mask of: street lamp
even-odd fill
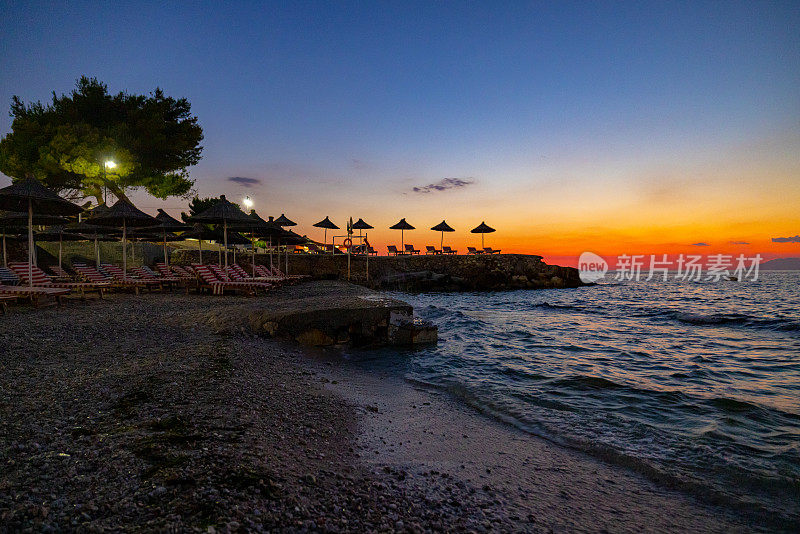
[[[104,184],[106,181],[106,175],[107,169],[113,169],[116,167],[116,163],[112,160],[105,160],[103,163],[103,178]],[[107,186],[105,189],[104,201],[107,205]]]
[[[253,206],[253,202],[251,198],[249,196],[245,196],[243,200],[243,203],[245,207],[249,210]]]

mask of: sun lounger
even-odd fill
[[[499,249],[495,250],[490,247],[484,247],[483,252],[487,254],[500,254],[501,250]]]
[[[169,267],[162,263],[157,263],[156,265],[160,272],[165,275],[171,272],[178,276],[179,278],[187,280],[197,280],[197,275],[190,267],[177,265],[173,265]]]
[[[270,275],[268,270],[260,270],[256,269],[256,276],[253,276],[238,264],[231,264],[228,269],[229,270],[228,274],[233,280],[248,281],[253,281],[268,282],[277,285],[286,283],[287,278],[271,274]]]
[[[180,278],[172,274],[166,275],[162,275],[159,271],[159,273],[154,272],[150,267],[146,266],[141,266],[141,267],[132,269],[132,272],[138,276],[143,279],[148,279],[174,283],[183,281]]]
[[[311,278],[307,275],[285,275],[277,266],[273,266],[271,271],[268,267],[260,265],[256,265],[255,268],[259,277],[270,278],[278,280],[282,282],[292,282],[306,278]]]
[[[414,254],[418,255],[420,254],[420,250],[419,249],[415,249],[412,244],[406,244],[405,247],[405,252],[410,255],[414,255]]]
[[[192,266],[197,273],[200,279],[199,288],[206,288],[210,289],[213,295],[222,295],[225,290],[229,290],[250,295],[255,295],[258,289],[266,290],[272,285],[262,283],[254,282],[222,280],[215,273],[211,265],[193,264]],[[214,266],[219,271],[219,266]]]
[[[443,246],[442,250],[442,254],[453,254],[453,255],[457,254],[457,250],[450,248],[452,247],[447,246]]]
[[[208,266],[211,270],[218,280],[225,282],[231,282],[235,283],[248,284],[257,289],[270,290],[273,286],[273,284],[264,281],[244,280],[235,280],[218,265],[214,264],[209,264]]]
[[[95,268],[82,263],[73,263],[72,266],[75,271],[81,279],[91,282],[99,283],[104,282],[114,285],[113,279],[110,277],[99,271]]]
[[[311,275],[298,274],[294,275],[286,274],[277,266],[273,266],[273,272],[276,276],[283,277],[291,279],[296,279],[298,280],[311,278]]]
[[[74,278],[60,266],[54,265],[49,268],[53,274],[55,278],[64,281],[69,281]]]
[[[433,255],[442,254],[442,251],[437,249],[433,246],[426,246],[426,255]]]
[[[46,299],[52,298],[56,304],[61,305],[62,301],[61,299],[64,295],[69,294],[71,290],[67,288],[49,287],[11,286],[0,284],[0,296],[9,297],[9,296],[20,299],[24,298],[30,300],[33,305],[37,307]]]
[[[0,267],[0,284],[4,284],[8,286],[13,286],[19,284],[19,278],[12,270],[5,267]]]
[[[85,299],[86,292],[96,292],[100,298],[103,298],[103,292],[110,288],[110,284],[105,283],[85,282],[54,282],[36,265],[31,266],[26,262],[13,262],[8,265],[19,277],[23,285],[29,284],[32,278],[32,285],[36,287],[45,287],[60,288],[72,290],[79,294],[81,299]],[[31,277],[29,280],[29,272]]]
[[[134,274],[138,279],[146,281],[154,281],[160,283],[167,288],[171,288],[174,286],[178,286],[187,287],[186,281],[174,276],[166,277],[156,274],[146,266],[131,268],[130,272]]]
[[[388,245],[387,247],[388,253],[388,255],[393,255],[395,256],[407,254],[403,251],[401,251],[396,248],[396,246],[392,245]]]
[[[111,264],[102,264],[101,268],[111,276],[115,284],[125,287],[133,288],[137,295],[142,288],[150,290],[157,288],[162,291],[165,289],[163,283],[157,280],[150,280],[135,278],[132,276],[125,276],[123,270],[118,266]]]
[[[482,250],[478,250],[474,247],[467,247],[468,249],[468,254],[475,255],[479,254],[483,254],[485,252]]]

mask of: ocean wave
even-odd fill
[[[660,318],[694,326],[736,326],[787,332],[800,331],[800,322],[787,318],[766,318],[740,313],[701,313],[681,311],[672,309],[663,310],[642,308],[638,311],[642,316]]]

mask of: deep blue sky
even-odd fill
[[[196,2],[3,3],[1,25],[0,104],[7,106],[13,93],[26,100],[47,99],[50,91],[68,92],[81,74],[97,76],[114,91],[147,92],[160,85],[171,96],[187,96],[206,133],[204,159],[192,172],[201,194],[253,195],[268,212],[287,205],[299,211],[344,216],[353,209],[378,217],[380,207],[404,201],[410,214],[425,217],[447,204],[460,209],[483,203],[487,217],[508,213],[523,217],[522,195],[538,201],[548,194],[549,215],[565,211],[554,203],[564,190],[592,195],[636,182],[677,189],[711,167],[780,165],[794,173],[800,128],[800,2],[401,2],[200,3]],[[434,184],[450,176],[472,184],[446,191],[413,194],[412,187]],[[248,189],[224,179],[234,176],[253,177],[262,183]],[[141,200],[143,206],[180,206],[182,201]],[[10,119],[0,115],[0,136],[10,131]],[[742,151],[751,151],[754,158],[739,162]]]

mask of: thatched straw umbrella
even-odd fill
[[[225,257],[224,266],[227,267],[228,263],[227,251],[228,247],[228,223],[243,223],[248,221],[248,215],[242,211],[238,205],[226,200],[225,195],[221,195],[219,200],[213,206],[201,213],[190,217],[188,221],[195,222],[218,224],[222,224],[223,228],[223,239],[225,251]]]
[[[287,218],[283,213],[273,222],[282,228],[291,227],[295,226],[298,224]],[[285,274],[289,275],[288,254],[288,242],[285,251]]]
[[[489,233],[495,232],[496,230],[490,227],[483,222],[475,228],[471,230],[471,233],[477,233],[481,234],[481,247],[484,248],[484,234]]]
[[[158,224],[153,228],[161,231],[163,244],[164,261],[165,265],[169,266],[169,258],[167,252],[167,235],[169,232],[184,231],[189,230],[190,226],[177,220],[166,213],[163,209],[159,208],[155,219],[158,220]]]
[[[440,251],[443,250],[443,236],[444,232],[454,232],[455,230],[447,224],[444,219],[442,222],[435,226],[430,229],[432,230],[441,232]]]
[[[64,215],[76,215],[82,211],[80,207],[64,199],[54,192],[46,188],[36,178],[27,178],[14,183],[0,190],[0,209],[15,211],[27,211],[28,217],[28,256],[29,270],[28,277],[31,288],[33,284],[32,268],[34,260],[33,251],[34,247],[33,236],[33,214]]]
[[[81,234],[94,241],[96,267],[99,268],[101,263],[100,252],[98,242],[101,241],[108,242],[117,240],[114,234],[118,235],[118,231],[113,229],[90,224],[84,221],[76,223],[72,223],[64,227],[64,233],[72,233]],[[108,212],[107,209],[103,211]]]
[[[190,231],[184,232],[181,236],[182,239],[188,240],[192,240],[196,239],[198,241],[199,263],[203,264],[202,255],[202,240],[211,240],[216,239],[217,235],[211,230],[202,224],[198,223],[195,223]]]
[[[258,215],[254,209],[251,209],[247,222],[240,222],[230,227],[239,230],[249,232],[251,236],[252,256],[251,265],[252,263],[252,272],[254,277],[256,276],[255,269],[255,237],[268,238],[271,244],[273,237],[279,240],[281,228],[274,223],[271,216],[270,221],[266,221]],[[272,268],[272,250],[270,245],[270,268]]]
[[[96,216],[90,218],[87,222],[101,226],[122,227],[123,249],[123,278],[127,278],[127,229],[130,227],[141,227],[154,226],[157,222],[155,218],[139,210],[128,201],[124,199],[119,199],[106,213]]]
[[[324,245],[326,249],[327,246],[327,229],[338,229],[340,228],[330,220],[327,215],[323,220],[313,225],[315,227],[325,228],[324,241]]]
[[[403,251],[405,247],[404,246],[404,230],[414,230],[415,228],[407,222],[405,218],[402,218],[399,222],[389,228],[394,230],[401,229],[401,251]]]
[[[80,234],[65,232],[65,228],[62,226],[54,226],[42,232],[37,232],[34,237],[35,241],[55,242],[57,241],[59,245],[58,254],[58,265],[60,269],[62,267],[63,245],[63,241],[86,241],[90,238]]]
[[[362,231],[375,228],[373,226],[367,223],[360,217],[352,226],[353,230],[358,229],[359,233],[360,243],[363,248],[364,246],[362,235]],[[366,251],[366,247],[362,249]],[[369,255],[367,251],[367,256]]]
[[[0,232],[2,232],[2,244],[3,266],[7,268],[6,232],[10,229],[24,229],[28,219],[28,214],[24,212],[8,211],[2,211],[0,214]],[[62,225],[68,222],[64,217],[42,214],[34,214],[32,219],[33,225]]]

